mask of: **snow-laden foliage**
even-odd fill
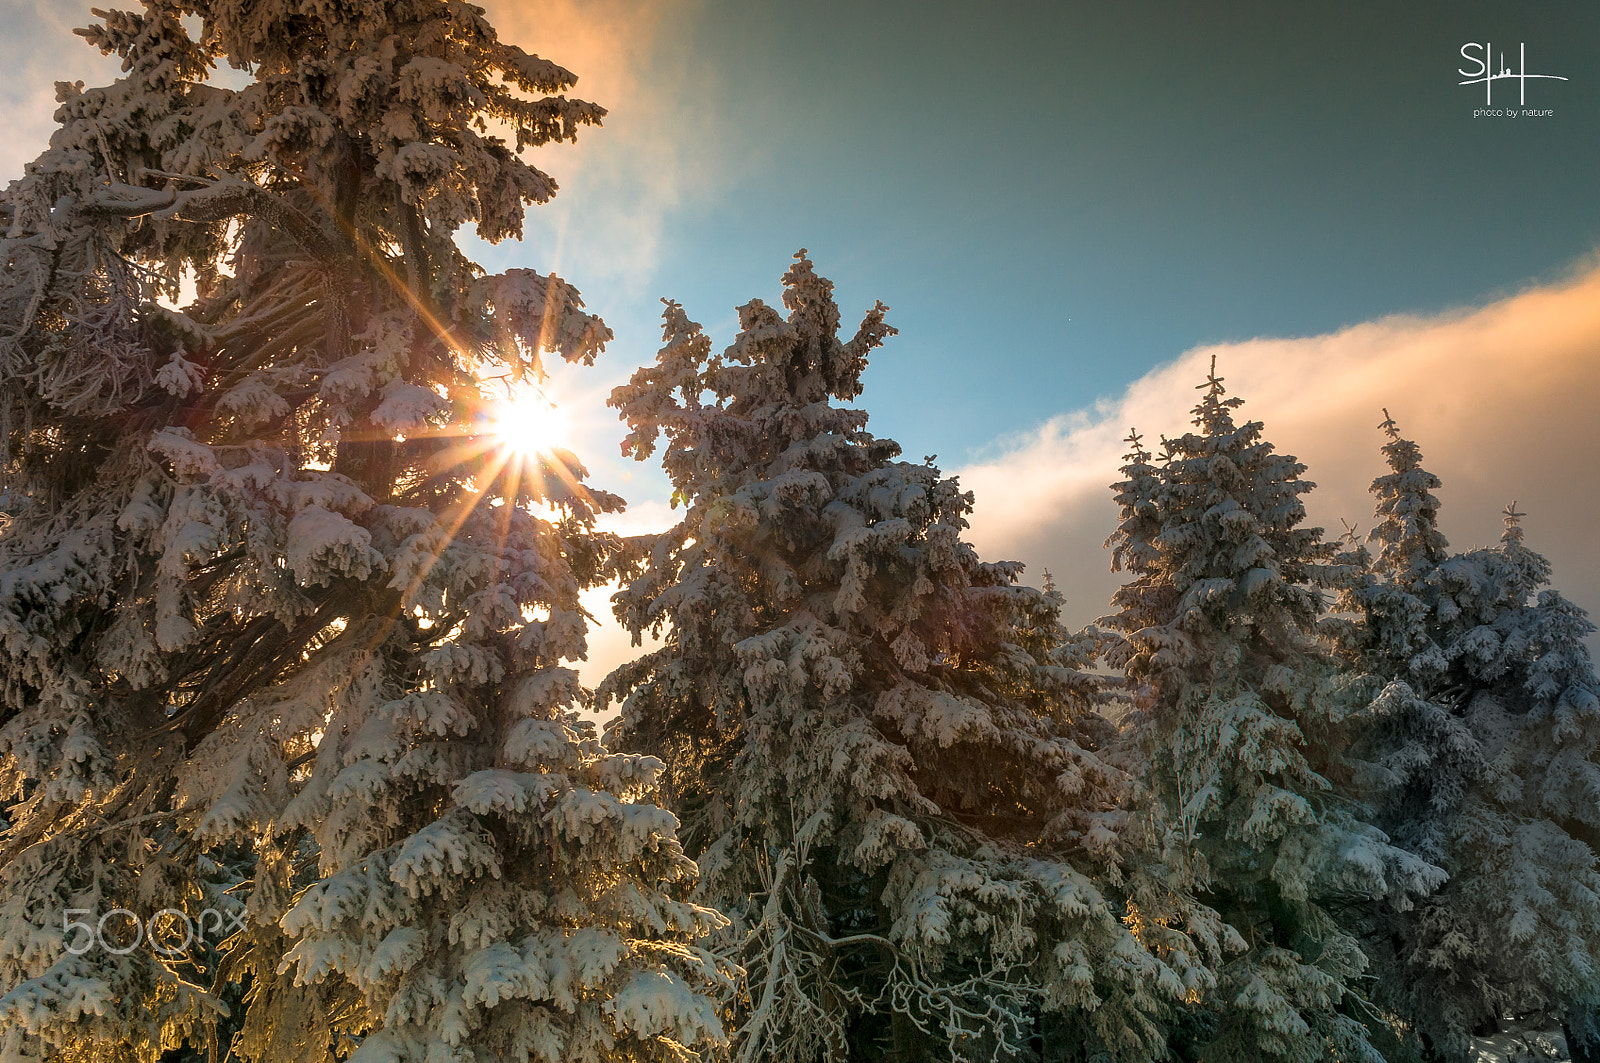
[[[664,631],[664,646],[614,673],[600,690],[624,703],[609,742],[662,759],[670,804],[702,872],[697,899],[726,911],[745,970],[734,1051],[737,1060],[950,1059],[1075,1058],[1098,1050],[1120,1059],[1147,1059],[1160,1051],[1159,1012],[1205,981],[1199,946],[1173,928],[1166,963],[1142,943],[1111,889],[1118,877],[1126,779],[1097,755],[1112,729],[1094,710],[1089,644],[1058,631],[1057,600],[1017,584],[1018,565],[983,563],[962,537],[973,498],[930,464],[896,461],[899,445],[870,435],[856,399],[868,354],[892,333],[879,303],[845,342],[832,289],[801,253],[784,278],[784,314],[756,300],[740,308],[740,335],[721,356],[677,304],[667,304],[660,356],[611,397],[633,429],[623,447],[642,460],[664,439],[663,461],[685,515],[674,529],[641,545],[641,566],[615,599],[618,615],[632,632]]]
[[[620,502],[588,487],[570,454],[514,462],[485,435],[486,372],[536,377],[543,352],[589,361],[610,335],[563,280],[522,269],[486,278],[451,239],[465,221],[491,241],[519,233],[525,205],[549,199],[555,184],[517,156],[522,147],[570,138],[603,111],[563,95],[574,75],[498,39],[478,8],[451,0],[147,0],[142,11],[102,13],[84,37],[124,59],[124,77],[104,89],[63,84],[51,146],[0,199],[9,229],[0,248],[0,508],[0,799],[0,1058],[151,1061],[182,1041],[205,1050],[242,985],[248,988],[233,1059],[284,1061],[602,1060],[671,1057],[723,1037],[707,987],[727,976],[696,944],[720,919],[675,897],[695,868],[676,843],[674,819],[650,803],[660,763],[603,750],[572,713],[581,692],[566,663],[585,655],[581,589],[599,583],[615,542],[592,531],[595,514]],[[169,908],[211,928],[207,946],[172,957],[143,945],[123,951],[126,914],[80,956],[81,928],[118,908],[144,921]],[[221,62],[252,75],[240,90],[206,81]],[[187,272],[196,297],[180,311],[175,301]]]
[[[1442,827],[1481,763],[1482,748],[1458,713],[1426,695],[1442,689],[1437,683],[1448,667],[1445,651],[1434,639],[1444,634],[1433,618],[1442,594],[1450,596],[1444,572],[1454,572],[1453,583],[1480,583],[1482,574],[1447,558],[1448,543],[1438,528],[1438,479],[1422,467],[1420,450],[1386,417],[1382,426],[1391,436],[1382,451],[1392,471],[1374,481],[1371,489],[1377,500],[1377,522],[1367,538],[1378,551],[1357,544],[1340,558],[1347,566],[1338,592],[1342,615],[1325,620],[1322,628],[1342,646],[1349,664],[1377,688],[1361,750],[1372,759],[1381,793],[1381,820],[1398,841],[1432,861],[1442,861],[1445,850]]]
[[[1352,670],[1361,674],[1373,699],[1362,751],[1378,769],[1375,790],[1382,828],[1449,872],[1449,883],[1408,911],[1381,910],[1367,937],[1367,950],[1377,960],[1380,991],[1441,1059],[1469,1059],[1469,1038],[1510,1016],[1547,1015],[1566,1023],[1573,1042],[1594,1041],[1593,1015],[1600,1000],[1600,689],[1583,637],[1593,630],[1580,609],[1548,589],[1549,563],[1524,544],[1519,512],[1509,506],[1500,546],[1453,555],[1438,528],[1438,479],[1422,467],[1420,450],[1386,417],[1384,454],[1391,471],[1373,482],[1379,521],[1368,538],[1378,549],[1352,557],[1366,563],[1344,589],[1342,602],[1352,619],[1333,628]]]
[[[1228,398],[1213,367],[1193,416],[1198,431],[1166,440],[1159,465],[1136,437],[1116,490],[1122,521],[1110,540],[1116,564],[1133,578],[1113,596],[1115,611],[1103,621],[1123,636],[1107,658],[1126,672],[1131,703],[1126,737],[1145,784],[1141,803],[1152,847],[1182,854],[1188,865],[1171,890],[1175,897],[1190,889],[1228,923],[1238,953],[1220,967],[1217,986],[1197,1000],[1170,1041],[1181,1058],[1270,1060],[1377,1059],[1367,1025],[1371,1010],[1359,996],[1366,960],[1343,915],[1348,907],[1382,900],[1399,909],[1443,879],[1438,869],[1396,846],[1361,815],[1343,752],[1352,700],[1333,658],[1314,641],[1333,553],[1318,529],[1303,527],[1304,466],[1263,440],[1261,422],[1234,423],[1239,398]]]

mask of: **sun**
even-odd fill
[[[542,394],[528,394],[499,404],[493,416],[491,430],[501,446],[511,454],[525,459],[545,455],[569,446],[571,423],[565,412]]]

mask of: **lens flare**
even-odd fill
[[[507,451],[522,458],[531,458],[569,447],[570,423],[565,413],[542,395],[529,395],[503,403],[495,413],[492,423],[493,434]]]

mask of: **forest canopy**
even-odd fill
[[[60,84],[52,142],[0,200],[0,1061],[459,1063],[721,1059],[782,1061],[1467,1061],[1487,1033],[1561,1027],[1575,1061],[1600,1059],[1600,699],[1585,613],[1556,590],[1512,503],[1498,544],[1452,551],[1422,447],[1383,411],[1372,531],[1333,540],[1306,522],[1307,466],[1276,448],[1214,362],[1190,414],[1104,471],[1119,516],[1104,559],[1124,580],[1095,625],[1070,629],[1055,581],[971,545],[972,492],[869,428],[868,360],[897,334],[882,302],[847,330],[832,286],[803,249],[783,273],[781,305],[744,303],[727,347],[667,300],[659,354],[610,395],[624,455],[662,465],[677,522],[658,534],[620,536],[600,523],[626,506],[559,444],[548,403],[505,412],[499,390],[537,385],[550,358],[590,366],[614,338],[567,279],[528,266],[492,273],[467,256],[463,234],[509,241],[558,187],[524,152],[596,133],[606,110],[573,96],[577,75],[500,37],[481,9],[453,0],[144,0],[141,11],[98,11],[82,37],[123,64],[112,85]],[[589,689],[577,675],[595,621],[579,596],[605,586],[624,629],[659,640]]]

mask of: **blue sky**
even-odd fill
[[[1600,8],[1590,3],[1492,4],[822,3],[712,3],[684,8],[657,30],[644,92],[668,98],[667,120],[688,111],[699,121],[686,154],[715,162],[663,222],[658,258],[634,300],[609,312],[621,332],[656,295],[672,295],[709,326],[727,326],[736,304],[756,294],[771,299],[789,254],[803,245],[837,286],[848,316],[883,298],[900,333],[869,372],[866,402],[879,431],[957,462],[989,450],[997,438],[1109,395],[1194,345],[1262,336],[1312,335],[1395,312],[1428,312],[1476,302],[1562,272],[1600,241]],[[1457,85],[1463,43],[1527,44],[1529,68],[1572,79],[1532,85],[1529,101],[1555,110],[1550,118],[1474,119],[1482,90]]]
[[[932,452],[978,491],[972,534],[983,553],[1053,568],[1069,596],[1069,620],[1092,620],[1115,584],[1100,544],[1115,519],[1108,492],[1129,417],[1152,435],[1183,430],[1199,360],[1215,352],[1275,441],[1310,464],[1312,518],[1333,529],[1371,524],[1366,486],[1380,471],[1378,409],[1392,407],[1446,480],[1444,526],[1458,548],[1494,542],[1505,502],[1522,501],[1532,542],[1555,560],[1558,585],[1591,610],[1600,609],[1600,570],[1586,529],[1600,522],[1600,420],[1592,412],[1600,375],[1600,290],[1593,283],[1600,229],[1600,6],[1571,3],[1332,4],[682,3],[646,8],[619,0],[607,10],[633,29],[631,49],[587,48],[595,78],[578,89],[616,90],[612,117],[571,162],[549,158],[566,188],[532,231],[619,332],[602,379],[652,357],[657,296],[675,297],[723,343],[732,339],[733,307],[756,295],[773,302],[790,253],[803,245],[835,284],[849,324],[880,297],[899,331],[869,368],[862,403],[914,460]],[[1528,82],[1526,104],[1550,116],[1476,116],[1485,87],[1461,85],[1467,43],[1489,43],[1492,61],[1569,79]],[[662,517],[659,481],[608,462],[618,430],[598,421],[585,450],[649,519]],[[630,221],[622,240],[606,226],[620,205]],[[1494,102],[1513,100],[1513,82],[1497,83]]]
[[[1390,314],[1470,305],[1564,271],[1600,244],[1600,8],[1592,3],[1170,3],[778,2],[578,0],[536,6],[505,0],[489,5],[506,35],[574,68],[580,91],[613,108],[608,126],[544,157],[565,188],[553,205],[535,213],[527,244],[481,250],[491,265],[558,265],[618,330],[611,370],[651,356],[658,296],[672,296],[723,338],[736,305],[757,294],[772,300],[790,254],[803,245],[836,285],[848,318],[883,298],[901,334],[869,370],[867,403],[878,431],[956,463],[993,452],[997,440],[1108,396],[1195,345],[1256,337],[1310,335]],[[2,84],[8,111],[21,119],[7,170],[15,170],[48,130],[50,80],[111,73],[68,29],[86,20],[79,0],[3,0]],[[1529,69],[1571,78],[1533,84],[1529,103],[1555,110],[1550,118],[1474,119],[1482,89],[1456,85],[1465,42],[1491,41],[1497,53],[1525,42]]]

